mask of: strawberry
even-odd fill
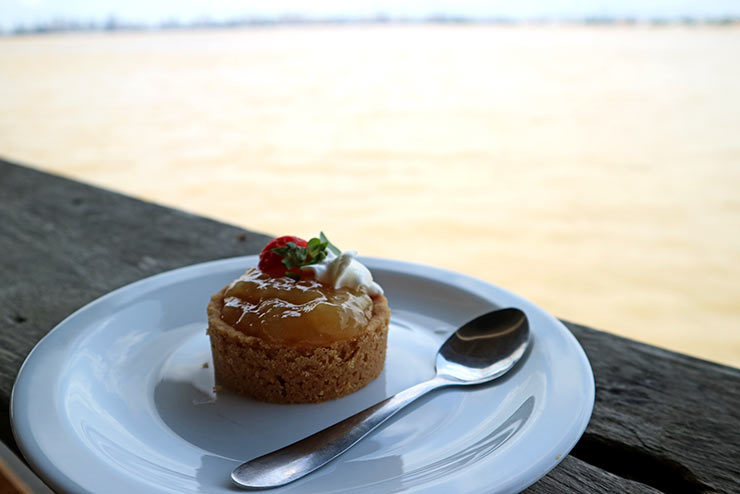
[[[259,255],[259,262],[258,266],[260,270],[271,276],[278,277],[286,276],[288,270],[283,262],[284,256],[279,253],[275,252],[275,249],[280,249],[286,247],[288,243],[293,243],[295,246],[305,248],[308,242],[298,237],[289,235],[279,237],[274,239],[267,244]],[[299,267],[292,267],[289,272],[300,275]]]

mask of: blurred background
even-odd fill
[[[323,229],[336,245],[368,255],[432,264],[482,278],[534,300],[553,315],[696,356],[740,367],[740,5],[736,2],[627,1],[481,2],[319,2],[275,1],[269,7],[246,1],[98,1],[3,0],[0,9],[0,157],[270,234],[311,236]]]

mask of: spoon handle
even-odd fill
[[[396,394],[346,419],[301,440],[280,449],[244,463],[232,471],[231,478],[239,486],[250,488],[264,488],[280,486],[296,480],[324,465],[347,450],[401,409],[429,391],[450,383],[442,378],[435,377]]]

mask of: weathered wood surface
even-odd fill
[[[595,376],[596,400],[591,420],[585,433],[570,455],[601,469],[668,493],[740,492],[740,370],[675,353],[572,323],[566,322],[587,353]]]
[[[0,370],[0,439],[17,452],[10,430],[8,411],[10,392],[21,363],[39,339],[71,312],[109,291],[152,274],[203,261],[259,252],[268,237],[193,215],[136,200],[121,195],[0,161]],[[740,492],[740,371],[667,351],[574,324],[566,323],[582,344],[592,364],[596,382],[596,402],[592,419],[584,436],[570,455],[543,479],[526,490],[530,493],[572,492],[577,493]]]
[[[267,241],[267,237],[183,212],[136,200],[125,196],[8,163],[0,160],[0,439],[14,449],[9,423],[9,397],[20,366],[33,347],[46,333],[67,316],[82,306],[114,289],[155,274],[194,263],[258,252]]]

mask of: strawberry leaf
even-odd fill
[[[341,250],[331,243],[326,236],[323,231],[321,232],[320,233],[320,239],[321,241],[326,243],[328,247],[329,250],[337,256],[341,254]]]
[[[328,249],[335,253],[340,253],[339,249],[331,244],[322,232],[319,238],[311,238],[305,247],[299,246],[294,242],[289,242],[285,245],[281,247],[273,248],[272,251],[282,257],[281,261],[287,271],[285,275],[297,281],[301,278],[299,267],[319,263],[328,256]]]

